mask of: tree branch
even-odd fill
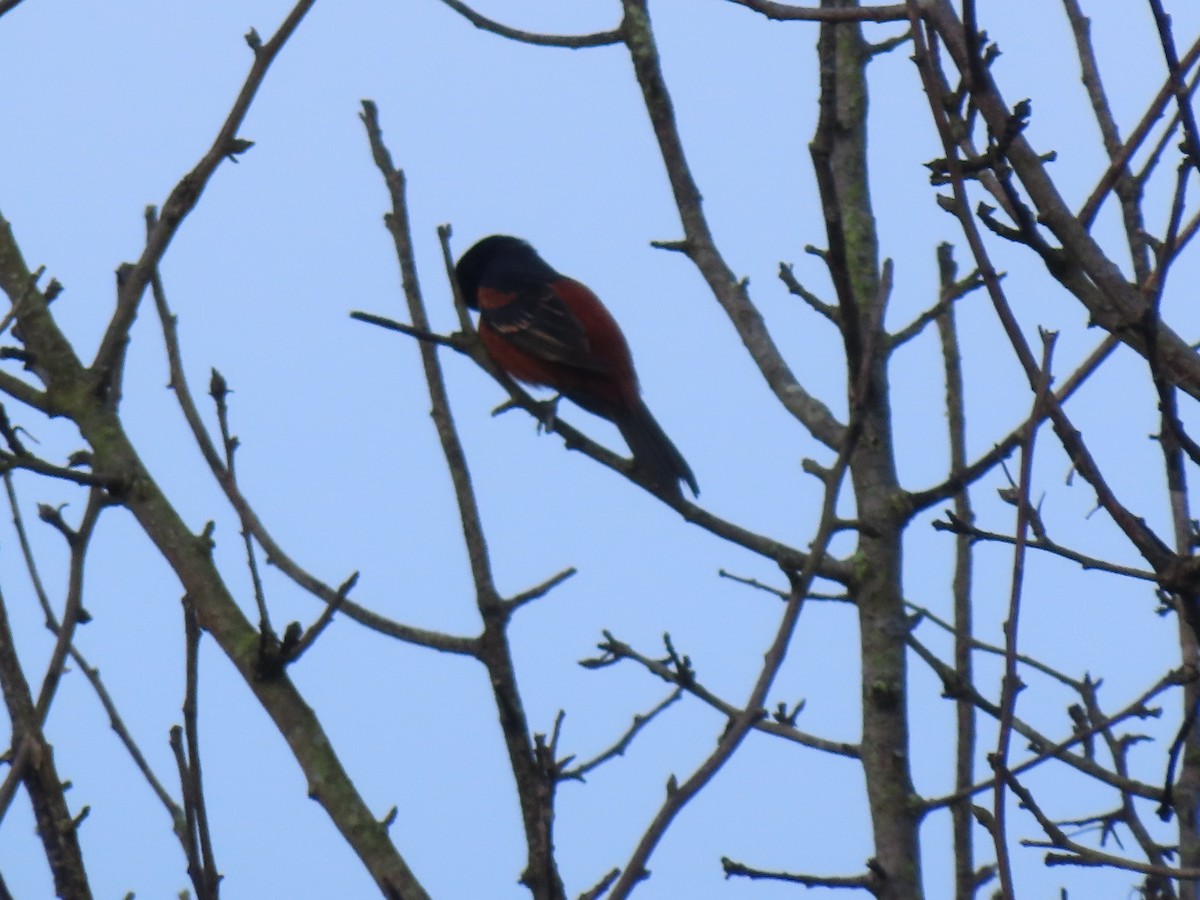
[[[543,34],[516,29],[505,25],[482,15],[460,0],[441,0],[444,4],[466,19],[477,28],[517,42],[535,45],[577,49],[618,44],[622,39],[621,32],[617,30],[574,36],[564,36]]]

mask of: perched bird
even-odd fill
[[[615,320],[594,293],[584,285],[555,271],[527,242],[511,236],[493,235],[481,240],[460,257],[454,272],[466,305],[480,312],[478,331],[484,346],[494,363],[517,380],[550,387],[584,409],[615,423],[630,449],[637,467],[658,487],[677,493],[680,480],[698,495],[696,479],[680,452],[671,442],[643,402],[627,342]]]

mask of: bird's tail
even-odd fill
[[[672,491],[677,490],[679,481],[686,483],[695,496],[699,493],[697,482],[690,468],[680,452],[670,440],[643,402],[639,401],[635,406],[617,419],[616,423],[631,452],[638,467],[658,486]]]

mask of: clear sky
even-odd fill
[[[558,270],[589,283],[619,319],[632,346],[646,400],[695,470],[706,509],[802,548],[813,538],[821,492],[799,461],[831,455],[778,407],[690,263],[648,244],[682,234],[625,49],[568,50],[522,46],[476,30],[437,0],[323,0],[314,9],[272,69],[240,134],[256,146],[219,170],[161,266],[194,390],[202,395],[214,365],[229,380],[241,484],[290,555],[331,584],[361,570],[355,600],[406,623],[471,635],[478,625],[460,532],[413,341],[348,319],[353,308],[404,318],[395,257],[381,218],[389,202],[357,117],[361,98],[375,99],[395,162],[405,169],[422,285],[437,329],[456,327],[434,228],[452,222],[456,253],[493,231],[527,237]],[[528,715],[539,731],[566,709],[562,748],[587,759],[670,691],[629,664],[596,672],[579,668],[605,630],[655,656],[667,631],[710,688],[736,702],[748,692],[779,614],[770,598],[718,577],[719,568],[779,585],[774,566],[710,536],[516,414],[490,417],[503,392],[464,358],[442,355],[502,590],[514,594],[571,565],[580,574],[520,616],[511,632]],[[141,253],[144,206],[159,203],[209,146],[252,60],[243,33],[271,34],[290,5],[284,0],[28,0],[0,20],[0,204],[28,259],[66,285],[53,310],[89,358],[113,307],[113,270]],[[684,138],[720,248],[750,289],[800,380],[841,415],[846,403],[838,335],[777,281],[780,260],[817,294],[833,299],[821,263],[802,248],[826,243],[807,146],[816,122],[815,24],[771,22],[723,0],[660,0],[650,3]],[[392,836],[432,895],[439,898],[517,898],[524,855],[516,804],[482,666],[390,641],[340,617],[291,675],[316,710],[361,792],[380,816],[399,806]],[[721,880],[721,855],[766,868],[856,875],[871,852],[859,767],[753,735],[723,774],[680,818],[652,860],[644,897],[792,897],[799,888]],[[225,897],[372,897],[375,888],[315,802],[279,736],[219,651],[207,641],[202,661],[203,760]],[[180,587],[126,515],[106,514],[87,576],[90,622],[78,635],[161,779],[175,783],[167,736],[182,699]],[[74,809],[90,805],[82,840],[97,897],[167,897],[190,885],[168,820],[116,741],[84,679],[69,675],[47,725]],[[1150,589],[1035,557],[1021,646],[1074,676],[1103,675],[1109,709],[1130,701],[1176,660],[1173,617],[1157,618]],[[883,253],[896,261],[896,288],[887,325],[900,328],[936,299],[935,244],[962,239],[938,207],[921,163],[941,154],[907,44],[872,63],[872,185]],[[723,720],[685,700],[645,731],[626,756],[560,791],[557,841],[569,893],[578,894],[627,857],[673,774],[683,777],[710,751]],[[979,3],[985,26],[1004,51],[994,69],[1008,99],[1033,98],[1029,136],[1077,209],[1105,167],[1061,8],[1044,0]],[[215,520],[218,558],[248,612],[253,608],[237,527],[191,440],[170,391],[158,323],[148,305],[135,326],[128,365],[125,419],[146,463],[196,531]],[[1168,534],[1151,386],[1136,358],[1122,350],[1070,408],[1123,499]],[[800,726],[830,739],[858,740],[857,625],[848,605],[810,604],[771,702],[807,700]],[[971,456],[986,450],[1026,415],[1031,397],[982,293],[963,304]],[[913,489],[940,482],[947,464],[937,334],[927,333],[894,358],[893,373],[901,480]],[[1140,4],[1088,3],[1117,118],[1127,134],[1165,75],[1150,17]],[[1103,337],[1019,247],[997,245],[995,258],[1028,336],[1039,326],[1061,330],[1055,371],[1068,373]],[[1111,526],[1046,432],[1034,492],[1057,535],[1092,554],[1137,563]],[[913,660],[914,771],[920,793],[935,795],[952,787],[952,711],[931,674]],[[479,0],[480,11],[527,29],[576,34],[616,27],[617,0]],[[927,526],[937,509],[911,530],[905,586],[913,602],[949,616],[950,540]],[[0,870],[16,898],[50,896],[51,886],[23,796],[0,828]],[[51,651],[11,534],[0,531],[0,580],[28,671],[37,674]],[[1040,867],[1040,851],[1023,851],[1019,882],[1031,896],[1124,896],[1135,878]],[[978,616],[982,637],[998,642],[1011,554],[990,546],[979,551]],[[1098,812],[1115,799],[1049,768],[1031,780],[1064,818]],[[1164,313],[1186,340],[1197,339],[1195,249],[1176,269]],[[267,594],[276,622],[313,620],[321,606],[268,569]],[[1022,714],[1061,737],[1068,696],[1038,681],[1022,698]],[[923,828],[930,898],[950,890],[945,816]],[[78,436],[9,406],[49,458],[65,459]],[[82,511],[82,496],[63,487],[19,478],[23,508],[68,502],[68,519]],[[977,488],[982,527],[1011,531],[1012,512],[994,500],[998,471]],[[62,595],[62,541],[35,526],[49,586]],[[562,415],[623,453],[615,428],[563,404]],[[1163,742],[1138,750],[1139,778],[1162,780]],[[1173,2],[1180,45],[1200,30],[1200,10]],[[1027,815],[1011,823],[1013,838],[1042,836]],[[998,667],[982,661],[979,682],[995,697]],[[1173,714],[1145,729],[1169,741],[1176,719]],[[1097,232],[1120,247],[1111,209]],[[1166,220],[1166,196],[1155,196],[1153,227]],[[873,42],[902,29],[869,25]]]

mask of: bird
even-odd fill
[[[549,387],[582,408],[615,423],[631,452],[636,466],[656,488],[681,496],[680,481],[698,497],[699,488],[690,467],[643,402],[628,343],[618,324],[596,294],[580,282],[559,273],[545,261],[527,241],[499,233],[481,239],[463,254],[455,266],[455,277],[465,304],[479,313],[477,332],[487,353],[496,366],[520,382]]]

